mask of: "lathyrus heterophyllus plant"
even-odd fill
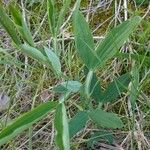
[[[73,17],[73,25],[75,38],[76,48],[78,53],[80,57],[83,61],[88,69],[85,72],[86,80],[83,84],[78,81],[66,81],[54,87],[53,92],[60,92],[62,95],[59,102],[50,101],[43,104],[41,104],[37,107],[14,120],[1,131],[0,136],[0,145],[4,144],[10,140],[15,136],[32,125],[34,123],[41,119],[48,113],[53,110],[55,110],[55,116],[54,125],[57,133],[55,141],[57,146],[60,150],[70,150],[69,142],[71,137],[72,137],[85,126],[86,122],[90,119],[99,126],[106,128],[119,128],[123,127],[122,121],[118,118],[116,114],[107,112],[98,107],[95,109],[92,105],[91,101],[94,100],[98,103],[102,104],[107,102],[111,102],[117,98],[120,94],[122,92],[126,91],[131,78],[130,74],[126,73],[117,78],[107,86],[106,90],[104,92],[101,88],[100,82],[96,76],[95,72],[99,67],[103,67],[108,59],[112,58],[118,51],[119,49],[129,37],[133,31],[138,25],[141,19],[140,17],[134,17],[131,19],[124,22],[113,29],[107,34],[105,39],[95,45],[91,32],[88,25],[83,16],[78,10],[75,10]],[[50,63],[54,70],[58,75],[62,74],[61,69],[61,65],[58,56],[54,52],[50,50],[46,47],[44,49],[45,53],[41,52],[36,46],[29,30],[26,22],[22,18],[21,14],[12,7],[10,7],[12,14],[13,20],[8,16],[0,4],[0,24],[3,26],[19,49],[31,57],[46,65]],[[85,100],[85,105],[79,107],[82,109],[68,122],[65,105],[65,101],[68,99],[69,95],[77,92],[81,93],[81,97]],[[17,31],[21,37],[24,42],[24,45],[18,36]],[[52,29],[52,34],[54,31]],[[50,4],[50,1],[47,2]]]

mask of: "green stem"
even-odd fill
[[[58,57],[59,55],[57,43],[57,36],[55,34],[53,38],[53,43],[54,51],[57,55]]]
[[[87,99],[90,99],[90,91],[91,81],[93,76],[93,72],[94,71],[90,70],[87,75],[85,83],[85,93],[87,97]]]

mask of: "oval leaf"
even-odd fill
[[[24,44],[20,46],[23,52],[28,55],[28,56],[33,58],[41,62],[41,63],[45,63],[43,64],[47,63],[47,59],[46,58],[42,53],[42,52],[35,48],[27,44]]]
[[[87,112],[83,111],[79,111],[69,122],[69,134],[71,139],[77,132],[78,132],[85,127],[86,123],[88,120],[88,116]]]
[[[94,132],[91,136],[87,144],[88,147],[91,148],[93,147],[95,143],[97,143],[101,141],[105,141],[103,140],[108,141],[109,144],[113,144],[114,140],[114,137],[112,133],[105,131],[96,131],[98,132]]]
[[[48,58],[48,60],[52,66],[54,71],[59,75],[60,73],[61,75],[61,65],[60,61],[58,57],[51,49],[44,47],[45,52]]]
[[[75,93],[79,91],[82,85],[79,81],[75,81],[72,80],[63,82],[60,84],[54,87],[53,90],[54,92],[63,93],[70,92]]]
[[[101,99],[101,102],[111,102],[117,98],[121,93],[127,91],[129,83],[130,83],[131,79],[131,75],[129,73],[125,73],[127,74],[124,74],[115,79],[114,80],[114,81],[109,84],[105,91],[103,95],[103,99]]]
[[[104,111],[100,109],[96,109],[94,110],[90,110],[88,114],[89,114],[89,116],[93,121],[94,122],[99,126],[105,127],[108,128],[115,128],[113,129],[118,128],[122,128],[123,126],[123,125],[122,121],[118,118],[116,114],[112,113],[109,113]]]

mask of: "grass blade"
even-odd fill
[[[0,64],[5,64],[14,65],[19,68],[23,70],[23,66],[26,65],[11,55],[8,49],[6,49],[0,48],[0,53],[1,53],[5,56],[1,56],[0,59]],[[31,67],[30,65],[29,67]]]
[[[48,113],[54,109],[56,107],[57,103],[55,102],[49,102],[42,104],[34,109],[26,113],[15,120],[9,125],[3,129],[0,133],[0,145],[1,145],[12,139],[14,137],[20,133],[24,130],[31,126],[34,123],[43,117]]]
[[[62,24],[64,20],[65,16],[66,13],[69,8],[71,1],[72,0],[63,0],[63,5],[60,12],[57,23],[56,31],[56,35],[57,35]]]
[[[145,55],[134,54],[124,53],[120,53],[116,54],[116,58],[117,57],[121,59],[124,58],[129,59],[130,58],[137,61],[139,64],[139,62],[144,66],[150,66],[150,57],[149,57]]]
[[[55,13],[54,0],[47,0],[47,7],[48,17],[48,21],[50,29],[51,32],[54,37],[56,25],[55,24],[56,19],[55,16],[56,14]]]

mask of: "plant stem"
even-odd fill
[[[93,75],[93,70],[90,70],[87,75],[85,83],[85,93],[87,97],[88,100],[90,97],[90,90],[91,82]]]
[[[58,57],[59,55],[57,43],[57,37],[58,36],[54,35],[53,40],[53,44],[55,55],[56,53]]]

